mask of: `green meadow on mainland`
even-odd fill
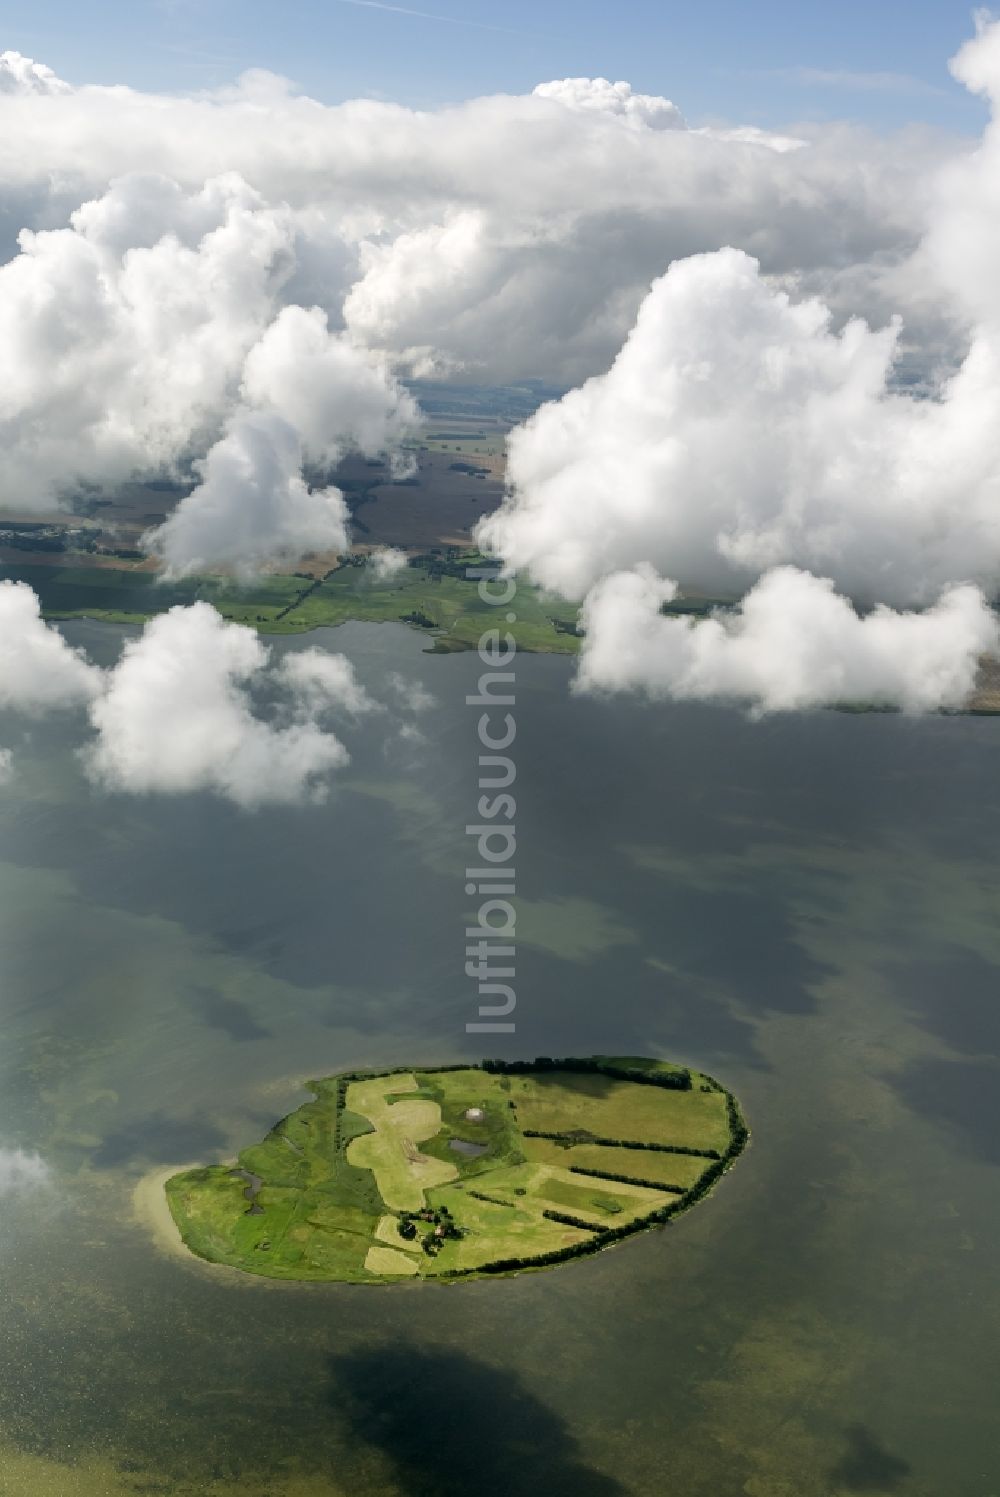
[[[419,1278],[454,1278],[544,1267],[606,1247],[639,1230],[660,1224],[701,1201],[735,1161],[749,1137],[736,1099],[711,1077],[663,1062],[636,1058],[591,1057],[559,1061],[501,1062],[377,1073],[349,1073],[308,1083],[314,1098],[275,1125],[262,1141],[243,1150],[236,1164],[212,1164],[178,1173],[166,1182],[168,1204],[185,1245],[203,1259],[276,1279],[381,1283]]]
[[[419,558],[394,575],[381,580],[360,555],[318,578],[295,574],[263,575],[243,584],[232,577],[200,576],[160,582],[154,572],[119,567],[28,565],[0,565],[0,578],[27,582],[39,596],[44,617],[55,620],[85,617],[118,624],[139,623],[178,604],[207,600],[226,618],[266,633],[294,634],[352,621],[405,623],[427,635],[428,647],[437,653],[475,648],[485,630],[496,628],[513,633],[519,649],[530,652],[573,653],[579,648],[576,606],[520,581],[510,610],[487,603],[480,597],[477,582],[464,577],[465,568],[484,562],[477,552],[450,558],[434,555]],[[507,622],[507,611],[517,612],[516,622]]]

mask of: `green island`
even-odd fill
[[[696,1071],[649,1058],[593,1056],[343,1073],[307,1084],[314,1097],[275,1125],[261,1142],[243,1150],[236,1162],[188,1169],[166,1180],[167,1203],[185,1246],[202,1259],[276,1279],[381,1283],[418,1278],[446,1279],[538,1269],[603,1249],[636,1232],[661,1225],[702,1200],[740,1155],[750,1137],[738,1102],[716,1079]]]

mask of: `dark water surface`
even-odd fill
[[[418,636],[390,626],[349,626],[306,641],[348,651],[372,690],[394,669],[433,692],[423,747],[385,739],[385,722],[368,721],[350,740],[355,760],[326,806],[248,814],[206,797],[142,800],[91,793],[72,759],[78,724],[0,722],[21,772],[0,794],[0,1147],[38,1149],[52,1180],[1,1198],[0,1494],[63,1497],[156,1493],[229,1497],[522,1497],[850,1497],[1000,1497],[997,1420],[1000,1182],[1000,721],[826,714],[753,723],[728,710],[586,701],[569,695],[567,662],[523,656],[518,663],[520,937],[516,1053],[655,1052],[711,1070],[740,1094],[754,1132],[752,1148],[712,1200],[670,1228],[549,1273],[449,1286],[274,1286],[170,1256],[131,1201],[136,1184],[157,1167],[230,1157],[304,1097],[300,1079],[358,1064],[443,1063],[482,1051],[463,1031],[475,1007],[463,974],[465,823],[475,819],[475,714],[463,702],[478,669],[473,657],[425,657]],[[68,632],[112,659],[122,631],[78,624]]]

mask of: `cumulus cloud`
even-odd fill
[[[52,69],[25,56],[17,51],[8,50],[0,53],[0,94],[42,94],[46,95],[67,94],[71,91],[69,85],[57,77]]]
[[[1000,424],[993,418],[1000,391],[999,347],[984,335],[935,403],[892,392],[889,381],[899,336],[898,324],[874,331],[858,320],[833,333],[828,310],[817,300],[796,301],[767,285],[754,261],[739,251],[726,250],[676,263],[652,289],[612,370],[542,409],[509,439],[511,498],[502,511],[482,522],[478,535],[517,566],[570,596],[582,596],[601,575],[649,560],[664,574],[725,593],[742,589],[769,567],[786,562],[823,572],[864,601],[921,602],[949,581],[971,579],[993,586],[1000,578]]]
[[[378,548],[371,553],[367,562],[378,581],[385,581],[397,575],[407,567],[408,561],[407,553],[399,548],[388,546]]]
[[[0,1147],[0,1197],[26,1192],[36,1191],[51,1184],[51,1169],[38,1153],[18,1148]]]
[[[994,594],[1000,586],[1000,312],[996,281],[1000,133],[994,122],[977,153],[944,172],[936,187],[940,210],[917,258],[965,315],[969,344],[960,366],[925,400],[903,392],[893,377],[902,335],[898,319],[875,331],[859,318],[835,331],[830,310],[819,298],[795,296],[767,281],[753,257],[731,248],[677,262],[654,284],[611,370],[545,407],[509,438],[510,495],[501,511],[479,524],[478,539],[544,584],[587,602],[584,683],[611,685],[614,649],[622,652],[621,683],[691,694],[732,695],[737,664],[752,698],[787,705],[771,670],[781,645],[795,662],[795,634],[776,629],[775,600],[786,602],[801,632],[801,657],[820,694],[812,698],[790,670],[789,703],[821,699],[831,691],[876,692],[905,706],[951,705],[970,682],[977,653],[993,642],[982,595],[965,582]],[[694,624],[659,618],[658,608],[678,580],[732,597],[755,585],[739,618]],[[1000,25],[985,25],[955,63],[960,77],[1000,100]],[[860,619],[832,585],[860,604],[927,609],[919,615],[875,611]],[[630,653],[619,622],[631,618],[642,642]],[[948,651],[952,674],[933,657],[931,635]],[[926,673],[928,691],[921,695],[912,678],[914,662]],[[788,566],[819,574],[807,580]]]
[[[174,573],[229,563],[247,572],[268,558],[293,559],[312,548],[346,547],[345,506],[339,491],[305,482],[302,465],[328,469],[349,447],[368,453],[394,448],[419,418],[415,404],[383,361],[330,329],[324,311],[280,304],[296,263],[297,229],[287,208],[268,209],[242,179],[230,173],[189,194],[161,177],[127,178],[74,212],[69,228],[21,235],[21,254],[0,269],[0,496],[45,509],[83,482],[107,488],[136,475],[194,470],[202,481],[151,543]]]
[[[779,153],[806,149],[810,142],[801,136],[784,135],[750,126],[724,127],[705,127],[698,128],[695,132],[720,141],[726,141],[761,146]]]
[[[81,651],[73,649],[56,629],[42,621],[38,597],[26,583],[0,581],[0,705],[33,715],[90,701],[101,688],[101,672],[89,663]]]
[[[929,163],[962,145],[912,134],[882,141],[842,126],[817,128],[794,140],[736,127],[689,131],[672,102],[605,79],[558,79],[525,96],[494,96],[426,112],[363,99],[329,107],[298,95],[283,81],[256,72],[229,88],[188,98],[158,96],[124,88],[26,89],[0,94],[0,207],[23,205],[22,225],[50,231],[68,209],[109,193],[130,195],[131,210],[110,213],[119,249],[130,246],[134,219],[150,233],[161,208],[142,201],[149,191],[122,186],[137,177],[174,183],[179,223],[182,199],[199,196],[207,181],[236,174],[255,196],[256,212],[274,214],[285,236],[279,301],[322,306],[333,326],[417,370],[467,370],[478,378],[578,379],[608,364],[652,278],[673,258],[732,242],[757,255],[769,274],[806,270],[822,280],[905,256],[919,238]]]
[[[225,622],[208,604],[198,603],[186,608],[177,607],[149,622],[138,639],[127,643],[102,695],[91,706],[91,719],[98,737],[83,753],[89,775],[105,789],[137,794],[212,791],[249,808],[265,803],[295,803],[323,797],[327,775],[346,764],[349,756],[343,744],[305,711],[294,712],[288,724],[276,726],[255,714],[251,689],[283,685],[282,673],[271,670],[269,653],[251,629]],[[302,687],[302,693],[322,691],[320,674],[313,661],[310,679],[299,683],[285,672],[284,683]]]
[[[7,53],[0,65],[0,229],[24,213],[19,252],[0,271],[0,504],[45,507],[83,483],[106,487],[139,474],[195,474],[197,487],[149,542],[174,574],[227,564],[242,572],[310,550],[346,546],[346,507],[328,472],[346,447],[394,452],[416,412],[392,371],[454,371],[483,381],[537,376],[576,382],[605,369],[634,323],[616,362],[512,440],[513,500],[485,537],[547,584],[580,597],[608,575],[651,561],[661,576],[738,590],[785,563],[827,575],[860,603],[931,604],[949,583],[991,580],[995,551],[995,396],[996,126],[977,150],[915,131],[879,140],[841,125],[776,137],[738,126],[690,130],[672,102],[602,78],[555,80],[524,96],[495,96],[426,112],[365,100],[325,107],[269,74],[247,74],[234,87],[187,98],[65,84],[40,65]],[[844,321],[848,305],[879,313],[894,291],[950,344],[960,323],[972,346],[958,374],[923,405],[898,394],[904,349],[897,326]],[[969,87],[997,94],[996,31],[985,24],[954,65]],[[944,225],[914,254],[929,216]]]
[[[379,705],[358,681],[353,664],[343,655],[329,653],[315,647],[286,655],[276,673],[276,679],[291,692],[299,711],[312,716],[339,709],[356,716],[375,710]]]
[[[111,486],[136,474],[171,470],[182,458],[207,446],[234,405],[246,355],[277,314],[279,289],[291,269],[293,230],[286,212],[264,208],[243,181],[231,176],[186,197],[172,183],[151,179],[120,184],[74,213],[70,227],[21,235],[21,253],[0,269],[0,495],[10,504],[45,507],[80,483]]]
[[[407,679],[397,672],[392,672],[386,679],[386,684],[400,702],[412,713],[419,714],[428,710],[436,704],[436,699],[420,682]]]
[[[388,709],[365,689],[348,657],[316,647],[290,650],[277,660],[251,628],[225,621],[209,603],[178,606],[148,622],[139,636],[126,641],[116,664],[103,671],[41,619],[38,598],[25,583],[0,582],[0,706],[32,715],[57,708],[86,705],[93,736],[79,752],[92,783],[108,791],[135,794],[176,794],[208,790],[249,809],[264,804],[296,804],[325,798],[330,775],[349,762],[348,750],[328,725],[339,717],[350,724],[369,714],[385,714]],[[418,685],[393,674],[387,684],[395,704],[384,720],[388,737],[400,729],[399,716],[418,714],[434,700]],[[13,756],[0,746],[0,786],[13,776]]]
[[[917,274],[935,284],[944,284],[969,326],[975,328],[987,321],[995,331],[1000,324],[1000,287],[995,269],[1000,261],[1000,22],[989,22],[983,12],[978,15],[977,36],[965,44],[950,65],[957,79],[989,102],[992,118],[977,149],[944,166],[937,179],[929,230],[914,263]]]
[[[977,589],[967,586],[948,588],[935,605],[921,612],[896,612],[883,606],[861,617],[830,581],[786,566],[767,573],[735,610],[704,621],[663,615],[660,608],[676,594],[676,585],[659,577],[649,566],[604,577],[588,595],[582,614],[586,637],[577,684],[584,690],[639,689],[652,696],[744,701],[763,711],[792,710],[843,702],[897,705],[910,712],[962,706],[972,690],[980,654],[1000,644],[998,621]]]
[[[244,412],[233,419],[226,433],[194,467],[201,480],[192,492],[184,497],[164,523],[144,536],[144,544],[163,560],[167,577],[230,565],[242,576],[250,576],[269,560],[289,563],[311,550],[345,550],[348,545],[348,511],[342,492],[335,487],[311,488],[302,476],[303,448],[296,428],[274,414]]]
[[[229,564],[242,574],[252,573],[268,560],[290,562],[311,550],[343,550],[348,548],[348,507],[339,488],[309,484],[301,473],[304,465],[329,468],[350,448],[371,456],[386,449],[391,452],[420,419],[414,400],[392,376],[384,362],[329,331],[325,314],[318,308],[284,307],[247,354],[241,388],[242,403],[230,419],[226,433],[194,467],[201,480],[162,526],[146,535],[146,545],[164,559],[168,576]]]
[[[673,102],[662,97],[634,93],[629,83],[621,80],[612,83],[606,78],[575,77],[539,84],[534,90],[534,96],[552,100],[570,109],[599,112],[618,117],[633,126],[657,129],[682,129],[686,125],[681,112]]]
[[[392,451],[421,420],[414,398],[393,378],[385,363],[343,337],[331,334],[322,310],[295,306],[284,308],[248,354],[242,386],[245,399],[254,407],[274,412],[298,430],[309,463],[333,465],[348,447],[369,456],[384,450]]]

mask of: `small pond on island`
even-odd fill
[[[488,1145],[477,1143],[452,1137],[449,1141],[449,1147],[456,1152],[469,1157],[480,1156],[488,1151]]]
[[[263,1214],[263,1209],[257,1199],[262,1183],[261,1177],[242,1168],[235,1168],[229,1173],[247,1182],[243,1194],[249,1204],[247,1214]]]

